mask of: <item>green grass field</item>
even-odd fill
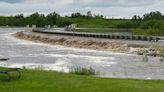
[[[84,32],[99,33],[123,33],[137,35],[153,36],[164,36],[164,31],[162,30],[152,29],[144,30],[144,31],[140,29],[134,29],[130,31],[131,30],[107,30],[93,29],[78,29],[74,31],[80,32]]]
[[[118,30],[106,30],[94,29],[78,29],[74,31],[81,32],[85,32],[98,33],[105,33],[112,32],[110,33],[121,32],[128,32],[130,31]]]
[[[84,76],[69,74],[62,73],[50,71],[46,71],[28,70],[21,70],[22,74],[22,75],[21,79],[14,78],[10,81],[7,81],[5,75],[0,74],[0,92],[163,92],[164,90],[164,86],[163,88],[164,82],[163,80],[142,80],[128,79],[124,79],[104,78],[97,78],[90,76]]]

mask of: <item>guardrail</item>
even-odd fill
[[[156,41],[160,40],[160,38],[152,36],[135,35],[131,35],[127,34],[129,35],[123,34],[109,33],[88,33],[80,32],[66,31],[56,31],[48,30],[38,29],[34,29],[31,31],[36,32],[42,33],[53,34],[65,35],[76,36],[85,37],[100,38],[115,39],[119,39],[130,40],[134,40],[149,41],[154,41],[158,42]]]

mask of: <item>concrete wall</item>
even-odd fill
[[[73,36],[89,37],[97,38],[101,38],[114,39],[118,39],[131,40],[135,40],[148,41],[157,40],[157,38],[155,37],[139,35],[134,35],[136,36],[132,35],[127,35],[119,34],[121,35],[117,34],[111,34],[97,33],[91,33],[77,32],[73,32],[69,31],[71,32],[65,31],[52,31],[54,32],[50,31],[38,30],[34,29],[33,32],[45,33],[52,34],[68,35]]]

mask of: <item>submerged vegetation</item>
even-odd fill
[[[22,14],[14,16],[1,16],[0,19],[0,26],[7,26],[5,25],[12,26],[21,26],[32,25],[36,25],[39,27],[45,27],[45,25],[49,25],[53,26],[54,25],[58,25],[59,27],[63,27],[67,25],[73,24],[77,24],[79,26],[77,27],[92,28],[127,28],[134,29],[136,30],[132,30],[131,33],[139,35],[145,35],[164,36],[164,15],[157,11],[158,12],[153,12],[144,14],[143,16],[139,16],[135,15],[130,19],[125,19],[119,18],[121,19],[106,18],[102,15],[94,15],[90,12],[89,11],[86,15],[79,13],[74,13],[70,16],[60,16],[58,13],[54,12],[47,15],[36,13],[33,14],[28,16],[25,16]],[[98,32],[104,31],[102,30],[95,30]],[[87,31],[86,29],[85,31]],[[94,31],[93,29],[92,31]]]
[[[160,50],[161,57],[160,61],[164,61],[164,47],[161,47]]]

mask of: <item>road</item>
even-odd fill
[[[162,39],[157,42],[153,41],[148,41],[134,40],[117,39],[100,38],[86,37],[82,37],[67,35],[69,36],[63,35],[61,35],[63,33],[67,33],[72,34],[70,33],[77,34],[75,33],[82,34],[90,34],[90,33],[86,33],[76,32],[64,31],[64,29],[59,29],[53,30],[55,29],[51,30],[53,29],[49,30],[39,30],[42,32],[48,33],[49,37],[52,37],[50,38],[55,39],[56,36],[52,33],[61,33],[60,36],[61,38],[64,37],[70,39],[71,36],[71,38],[80,39],[78,40],[83,39],[85,41],[92,40],[96,42],[109,42],[124,43],[129,45],[146,46],[152,46],[150,45],[154,46],[155,45],[164,46],[164,41],[163,39],[164,37],[159,37]],[[47,36],[45,33],[45,35],[41,33],[42,36]],[[101,36],[101,34],[104,35],[103,33],[99,33]],[[91,33],[92,34],[97,34],[95,33]],[[38,34],[40,33],[35,33]],[[107,33],[110,34],[112,33]],[[33,34],[35,34],[34,32]],[[57,37],[59,37],[58,35]],[[106,33],[105,34],[106,36]]]

